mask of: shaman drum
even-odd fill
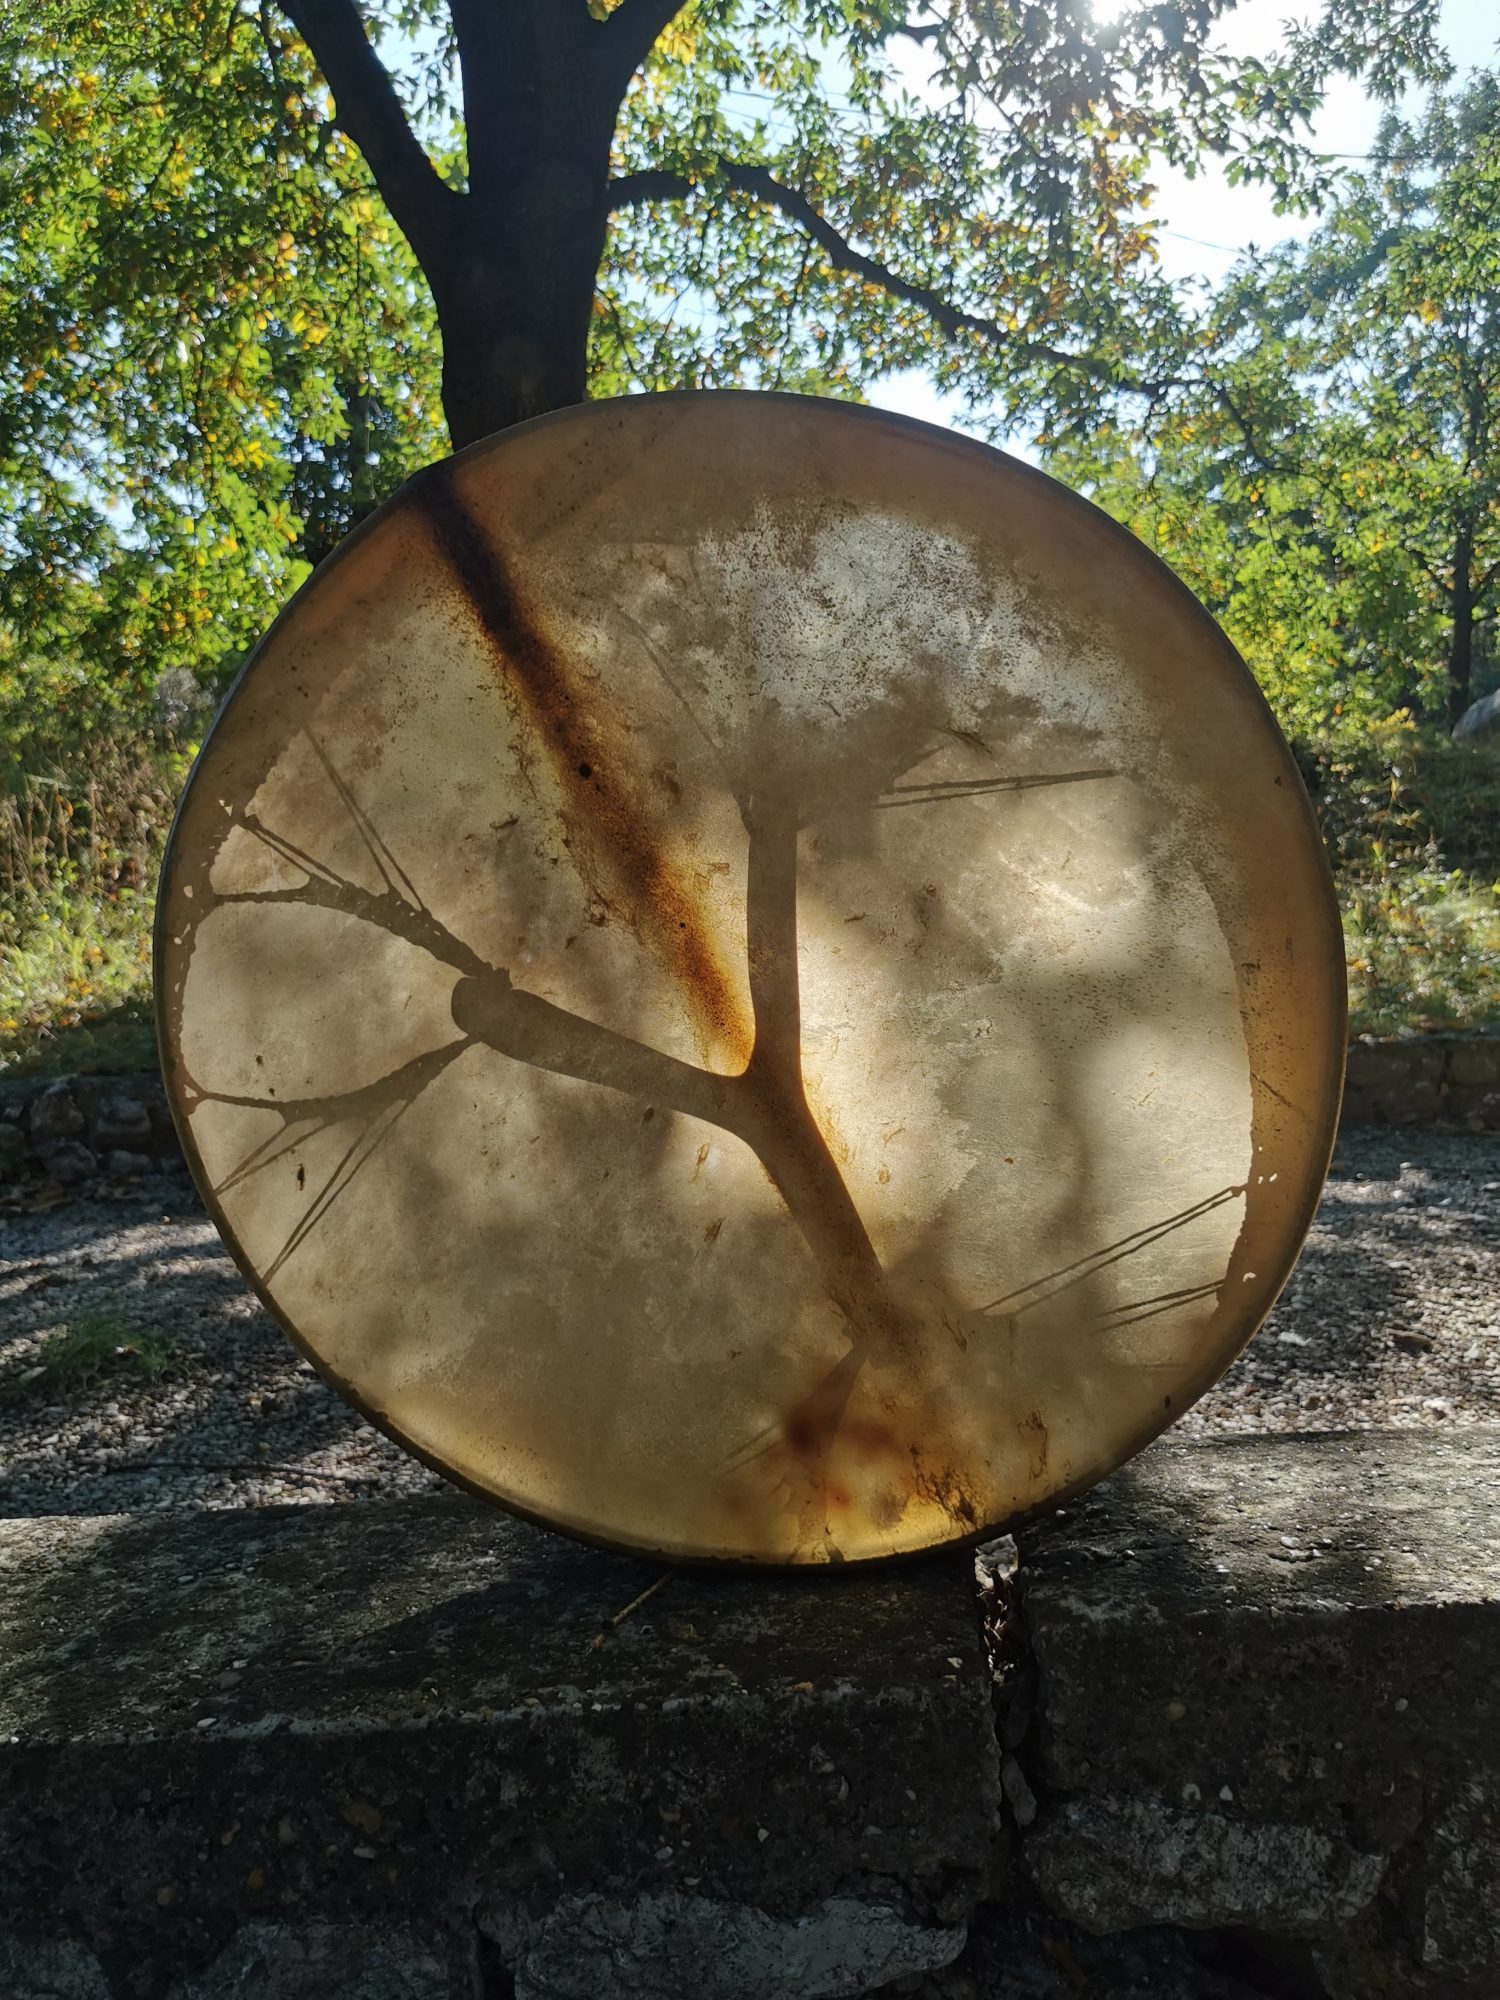
[[[167,1083],[190,1162],[222,1234],[271,1311],[329,1381],[393,1438],[477,1493],[580,1536],[669,1558],[801,1564],[886,1557],[997,1529],[1093,1481],[1150,1439],[1218,1377],[1263,1317],[1291,1268],[1317,1199],[1335,1128],[1344,1041],[1343,958],[1329,875],[1296,767],[1244,665],[1193,598],[1120,526],[1045,476],[982,445],[859,408],[778,395],[684,394],[589,405],[506,432],[410,480],[302,589],[245,668],[200,755],[175,826],[158,913],[158,990]]]

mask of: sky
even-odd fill
[[[1194,180],[1164,168],[1159,175],[1156,211],[1165,220],[1159,244],[1163,274],[1174,279],[1222,277],[1245,248],[1307,235],[1317,219],[1278,216],[1268,190],[1253,186],[1230,186],[1219,169],[1208,168]],[[1385,109],[1353,82],[1340,79],[1328,92],[1321,112],[1311,129],[1311,143],[1322,153],[1360,156],[1369,149]],[[1500,43],[1500,11],[1495,0],[1444,0],[1440,10],[1442,41],[1460,71],[1494,63]],[[893,375],[867,392],[867,401],[900,413],[961,430],[970,427],[958,400],[940,396],[920,370]],[[1266,53],[1279,42],[1281,22],[1313,13],[1312,0],[1243,0],[1222,31],[1225,44],[1242,53]],[[1105,18],[1120,10],[1108,0],[1095,0],[1095,12]],[[1419,90],[1402,107],[1415,112],[1424,94]]]

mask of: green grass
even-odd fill
[[[166,1337],[156,1330],[131,1327],[113,1313],[102,1311],[81,1314],[66,1326],[44,1337],[38,1356],[0,1374],[0,1397],[34,1396],[38,1398],[71,1393],[107,1375],[132,1372],[154,1380],[172,1367],[176,1355]]]
[[[90,896],[80,891],[27,894],[9,908],[0,905],[0,1074],[124,1073],[154,1068],[156,1056],[151,1000],[151,895],[122,887],[104,896]]]

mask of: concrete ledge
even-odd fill
[[[780,2000],[854,1993],[949,1962],[997,1868],[998,1778],[988,1670],[967,1557],[840,1579],[678,1574],[596,1648],[590,1641],[661,1572],[571,1545],[457,1498],[349,1507],[17,1522],[0,1525],[0,1929],[4,1994],[254,1995],[473,1996],[487,1959],[522,2000],[648,1995],[664,2000]],[[59,1953],[73,1964],[73,1985],[55,1985]]]
[[[1312,1990],[1357,2000],[1397,1994],[1488,1995],[1500,1989],[1500,1710],[1493,1677],[1500,1646],[1500,1429],[1251,1440],[1200,1446],[1161,1445],[1021,1543],[1020,1619],[1031,1662],[1034,1720],[1016,1733],[1018,1760],[1042,1806],[1024,1841],[1022,1863],[1051,1910],[1096,1933],[1149,1924],[1249,1930],[1302,1962]]]
[[[890,1989],[932,2000],[1036,2000],[1064,1989],[1187,2000],[1482,2000],[1500,1989],[1500,1746],[1493,1664],[1500,1651],[1500,1428],[1162,1445],[1022,1540],[1004,1628],[998,1707],[967,1559],[819,1578],[676,1574],[595,1647],[601,1626],[662,1574],[511,1523],[459,1498],[194,1515],[25,1521],[0,1525],[0,1997],[15,2000],[825,2000]]]

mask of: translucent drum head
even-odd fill
[[[889,1557],[998,1528],[1096,1479],[1158,1432],[1219,1376],[1262,1318],[1292,1266],[1322,1183],[1336,1118],[1344,1036],[1342,951],[1326,865],[1294,764],[1244,666],[1194,599],[1130,535],[1048,478],[983,446],[862,409],[788,397],[704,393],[591,405],[501,435],[411,480],[301,591],[245,669],[204,747],[175,826],[158,919],[158,991],[168,1085],[193,1169],[228,1244],[276,1317],[333,1385],[391,1435],[468,1488],[581,1536],[670,1558],[808,1563]]]

